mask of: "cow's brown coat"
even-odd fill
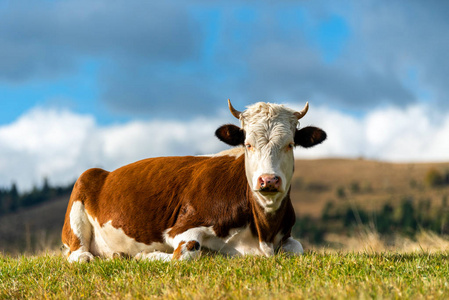
[[[141,243],[149,245],[154,242],[164,243],[163,232],[170,228],[169,236],[173,237],[191,228],[203,226],[212,228],[218,237],[227,237],[232,229],[250,225],[252,233],[261,240],[272,244],[277,233],[281,232],[286,240],[290,235],[290,230],[295,221],[294,211],[288,194],[282,205],[275,213],[267,215],[253,197],[246,180],[243,155],[238,158],[227,155],[215,157],[161,157],[142,160],[110,172],[99,169],[91,169],[82,174],[76,183],[69,203],[62,235],[63,242],[70,247],[71,253],[80,247],[79,241],[70,228],[70,208],[75,201],[81,201],[89,215],[95,218],[101,226],[112,219],[112,227],[122,229],[126,235]]]

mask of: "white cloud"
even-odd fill
[[[15,181],[21,190],[29,190],[34,185],[40,185],[44,177],[48,177],[51,184],[67,184],[74,180],[85,170],[92,167],[100,167],[111,170],[131,162],[148,157],[215,153],[228,147],[214,137],[214,130],[222,124],[234,121],[232,116],[224,115],[207,118],[200,118],[189,121],[135,121],[124,124],[99,126],[91,115],[81,115],[65,110],[46,109],[38,108],[30,111],[13,123],[0,128],[0,186],[6,187]],[[301,126],[314,125],[322,128],[328,133],[328,138],[323,144],[311,149],[297,148],[296,158],[347,157],[357,157],[393,161],[438,161],[449,160],[449,114],[442,115],[421,105],[417,105],[402,109],[388,107],[375,110],[361,119],[326,107],[317,107],[312,105],[307,115],[301,121]],[[297,109],[302,108],[295,105],[288,105]]]
[[[324,128],[328,135],[328,140],[312,150],[297,150],[297,156],[310,158],[325,157],[363,157],[372,159],[401,162],[414,161],[442,161],[449,160],[449,113],[443,114],[422,104],[415,104],[404,109],[389,107],[379,108],[372,111],[362,118],[358,118],[325,107],[311,108],[309,113],[301,123],[305,125],[311,124]]]
[[[420,103],[402,110],[397,108],[389,108],[371,113],[365,120],[367,142],[370,147],[368,154],[372,157],[395,161],[440,161],[449,159],[449,143],[446,141],[449,136],[449,114],[439,116],[438,111],[432,111]]]
[[[28,190],[34,184],[40,183],[43,177],[58,178],[58,181],[66,181],[75,178],[74,174],[70,174],[67,170],[77,170],[77,162],[81,154],[81,147],[89,138],[89,134],[95,127],[94,118],[87,116],[81,116],[65,111],[61,111],[34,109],[21,117],[14,123],[0,128],[0,185],[7,185],[14,181]]]

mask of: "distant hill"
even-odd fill
[[[437,232],[446,232],[446,217],[449,231],[449,163],[391,163],[367,160],[335,159],[320,159],[318,160],[296,160],[295,165],[295,173],[292,183],[292,199],[298,219],[294,234],[299,237],[307,237],[314,242],[320,242],[329,230],[346,230],[352,224],[347,224],[349,218],[379,222],[375,213],[365,216],[362,212],[380,212],[391,206],[391,215],[386,230],[397,228],[404,219],[406,213],[401,205],[410,203],[414,220],[414,228],[430,222],[419,214],[425,212],[425,218],[442,218],[433,230]],[[25,251],[32,252],[55,248],[61,245],[60,235],[70,194],[66,191],[36,205],[20,209],[15,212],[0,216],[0,251],[13,253]],[[350,212],[360,212],[358,218],[351,216]]]
[[[0,252],[16,253],[25,251],[28,252],[37,252],[56,248],[62,244],[60,237],[61,231],[70,194],[66,194],[46,201],[31,207],[21,209],[15,212],[0,216]]]
[[[292,197],[297,215],[301,216],[308,215],[315,217],[320,217],[323,210],[328,202],[334,202],[338,205],[350,202],[368,210],[375,210],[381,208],[386,202],[397,206],[404,197],[411,197],[417,200],[423,199],[430,200],[433,206],[441,205],[444,198],[449,196],[449,162],[441,163],[392,163],[360,159],[321,159],[317,160],[297,160],[295,164],[295,172],[292,184]],[[433,181],[432,176],[435,172],[441,178],[441,182]]]

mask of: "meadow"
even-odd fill
[[[205,254],[196,261],[179,262],[139,261],[127,259],[97,260],[87,264],[69,264],[61,255],[19,256],[21,257],[0,256],[0,299],[44,299],[141,299],[145,298],[176,299],[295,299],[307,298],[342,299],[380,298],[384,299],[415,298],[444,299],[449,296],[449,273],[448,254],[443,252],[433,253],[423,251],[414,253],[374,252],[367,251],[358,253],[324,252],[310,251],[299,257],[288,257],[280,254],[270,258],[249,256],[240,258],[227,258],[222,256]]]

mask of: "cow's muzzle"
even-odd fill
[[[263,174],[258,178],[257,183],[256,190],[263,193],[274,193],[279,192],[279,190],[281,186],[281,179],[279,176],[272,174]]]

